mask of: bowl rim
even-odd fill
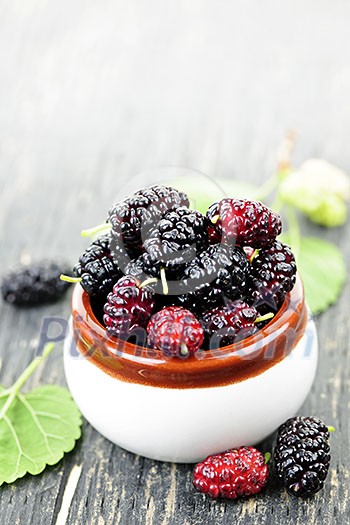
[[[78,350],[95,364],[112,376],[136,382],[163,382],[170,377],[178,384],[184,381],[190,384],[199,384],[198,374],[208,381],[210,375],[213,383],[221,383],[219,376],[223,376],[231,369],[230,383],[233,377],[238,381],[266,370],[287,356],[297,344],[305,331],[308,318],[308,312],[305,304],[303,283],[298,273],[294,287],[287,295],[280,309],[267,325],[254,334],[239,342],[221,348],[210,350],[199,350],[185,359],[166,356],[159,350],[143,347],[106,335],[105,329],[93,312],[89,296],[78,283],[75,287],[72,298],[72,310],[74,337]],[[95,352],[89,352],[93,346]]]

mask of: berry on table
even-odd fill
[[[276,474],[288,492],[296,496],[310,496],[322,489],[328,472],[330,461],[329,430],[322,420],[316,417],[295,417],[289,419],[279,428],[276,445],[274,451],[274,462]]]
[[[146,239],[151,229],[164,213],[179,206],[188,206],[189,202],[187,196],[183,193],[178,191],[173,188],[160,185],[155,185],[150,187],[142,189],[124,200],[112,206],[109,212],[109,221],[112,227],[111,231],[112,239],[111,247],[114,258],[118,261],[121,266],[125,266],[129,259],[133,259],[137,257],[144,251],[143,246],[144,239]]]
[[[193,485],[198,491],[214,498],[225,498],[234,499],[259,493],[267,484],[269,475],[269,471],[262,453],[252,447],[240,447],[242,448],[229,450],[223,453],[209,456],[202,462],[197,464],[194,469],[193,480]]]
[[[162,351],[165,355],[175,357],[185,357],[196,352],[200,348],[203,341],[203,329],[201,324],[191,312],[181,307],[171,306],[163,309],[152,316],[147,328],[149,345]]]
[[[165,268],[168,277],[176,277],[197,255],[207,248],[209,243],[208,236],[208,220],[199,211],[191,210],[185,206],[182,206],[165,213],[144,241],[144,248],[150,256],[144,261],[145,265],[144,270],[148,273],[153,275],[159,272],[159,268]]]
[[[253,259],[250,266],[250,282],[247,297],[248,301],[253,304],[262,311],[267,310],[272,310],[277,311],[282,304],[287,293],[292,290],[295,283],[296,275],[296,265],[294,256],[289,246],[279,241],[275,241],[271,247],[259,250],[258,254]]]
[[[256,323],[262,320],[258,316],[258,312],[254,306],[249,305],[244,301],[238,300],[227,306],[220,307],[204,312],[202,319],[205,332],[206,345],[211,349],[226,346],[235,343],[252,335],[258,330]]]
[[[20,306],[30,306],[53,302],[57,301],[67,291],[69,284],[60,280],[61,272],[67,269],[67,265],[62,266],[52,261],[43,261],[41,262],[20,266],[7,274],[3,279],[1,286],[2,295],[4,300],[12,304]]]
[[[92,242],[85,252],[80,256],[79,261],[76,265],[73,270],[76,279],[66,279],[71,282],[78,281],[89,295],[101,295],[106,294],[112,290],[113,285],[123,274],[113,258],[110,251],[110,235],[105,235]]]
[[[205,309],[211,309],[224,304],[226,299],[234,300],[245,295],[249,268],[249,264],[242,249],[238,247],[234,248],[223,244],[215,244],[210,246],[196,257],[184,270],[182,288],[181,293],[178,298],[180,304],[185,307],[195,312],[201,312]]]
[[[145,282],[143,285],[139,280],[131,276],[124,276],[118,280],[113,287],[113,291],[108,294],[106,303],[104,307],[104,321],[107,334],[110,336],[125,338],[141,329],[146,327],[151,315],[154,305],[154,293]]]
[[[207,216],[212,224],[210,234],[212,242],[225,242],[232,245],[247,246],[255,248],[260,248],[271,245],[282,230],[281,216],[260,202],[243,199],[224,198],[220,201],[215,203],[210,206],[207,212]]]

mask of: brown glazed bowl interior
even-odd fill
[[[200,350],[190,357],[184,358],[173,358],[164,356],[159,350],[142,347],[119,339],[108,337],[103,326],[96,317],[92,309],[89,295],[77,284],[75,288],[72,301],[72,311],[74,338],[78,351],[106,373],[117,379],[130,382],[170,388],[197,388],[235,383],[260,374],[287,356],[293,349],[304,334],[308,319],[308,313],[304,298],[303,284],[298,274],[293,291],[288,293],[282,306],[273,319],[262,329],[255,334],[237,343],[214,350]]]

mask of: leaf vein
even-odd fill
[[[43,428],[32,406],[25,398],[22,394],[18,394],[18,398],[29,412],[34,422],[42,435],[43,436],[46,447],[49,453],[52,457],[53,458],[55,457],[48,440],[47,434]]]
[[[28,394],[30,395],[30,399],[41,400],[47,400],[52,401],[56,403],[57,402],[66,403],[67,400],[66,399],[62,399],[56,396],[52,396],[40,394],[39,395],[31,392]]]
[[[39,416],[50,418],[61,421],[63,423],[68,425],[72,428],[75,429],[74,425],[67,419],[57,414],[55,414],[43,411],[36,411],[36,414]]]
[[[22,457],[24,457],[35,465],[35,467],[38,467],[38,463],[27,454],[23,451],[18,435],[10,419],[5,414],[4,419],[4,420],[7,424],[14,438],[16,446],[17,446],[18,450],[18,457],[16,463],[16,468],[14,476],[16,477],[19,473],[19,469],[21,458]]]
[[[56,439],[64,442],[66,441],[64,437],[54,434],[48,433],[46,434],[48,438]]]

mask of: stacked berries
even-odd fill
[[[210,349],[229,345],[252,335],[280,309],[286,295],[294,287],[296,267],[293,255],[288,246],[275,239],[281,232],[281,219],[277,214],[259,202],[240,199],[226,198],[211,205],[206,215],[189,208],[188,196],[170,187],[157,185],[139,191],[111,207],[106,225],[111,232],[94,241],[82,256],[74,269],[75,278],[93,299],[92,308],[97,296],[99,304],[104,303],[104,322],[108,336],[126,339],[143,332],[145,343],[171,357],[187,357],[195,353],[199,348]]]

